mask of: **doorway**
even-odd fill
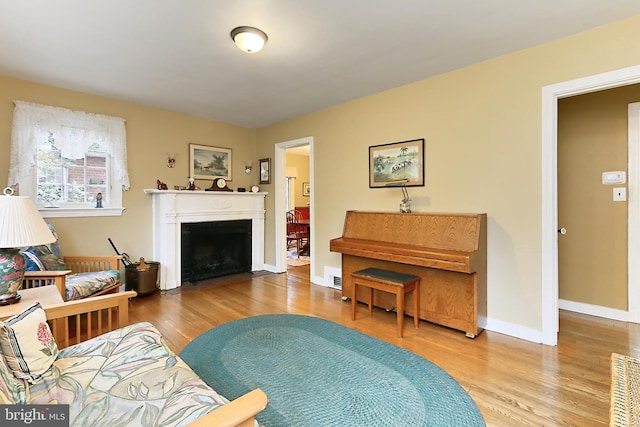
[[[626,195],[628,162],[633,156],[627,155],[633,143],[629,138],[629,105],[640,100],[640,84],[620,87],[559,99],[558,141],[558,220],[565,233],[558,235],[559,265],[559,309],[616,320],[627,321],[629,304],[628,294],[630,283],[628,279],[628,243],[636,240],[628,231],[628,204]],[[603,175],[606,171],[608,179],[603,182]]]
[[[309,230],[310,208],[310,160],[309,156],[310,146],[306,144],[286,149],[286,169],[285,185],[286,203],[287,221],[287,264],[289,273],[297,267],[307,267],[295,270],[297,274],[302,275],[306,272],[307,278],[310,260],[310,239],[303,236]],[[293,239],[288,238],[291,232]]]
[[[308,199],[309,207],[310,241],[310,279],[311,281],[315,258],[313,245],[315,240],[314,213],[314,175],[313,171],[314,167],[313,154],[313,137],[306,137],[304,138],[282,142],[275,145],[275,167],[274,171],[275,187],[275,223],[276,265],[278,272],[287,272],[287,266],[286,221],[286,213],[288,209],[287,176],[287,151],[296,147],[301,147],[308,146],[309,179],[308,183],[311,190],[308,197],[303,196],[302,200]],[[300,181],[300,188],[302,188],[303,183],[308,181]]]
[[[559,326],[558,281],[558,209],[557,186],[557,137],[558,115],[558,99],[595,91],[634,84],[640,82],[640,66],[632,67],[556,84],[544,87],[542,91],[542,163],[541,167],[542,189],[541,213],[542,221],[542,281],[541,285],[542,329],[541,343],[549,345],[557,345]],[[638,196],[640,192],[636,186],[628,185],[629,224],[640,219],[638,212]],[[629,319],[638,318],[638,310],[640,310],[640,302],[638,292],[629,295]],[[637,183],[638,168],[629,163],[628,183]],[[629,283],[637,283],[638,272],[629,267]],[[636,250],[629,247],[628,256],[637,256]],[[633,160],[637,161],[638,152]],[[631,267],[635,262],[628,262]]]

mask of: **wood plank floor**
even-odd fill
[[[410,317],[406,318],[404,338],[396,338],[396,315],[377,308],[370,317],[365,304],[360,304],[358,320],[353,322],[350,317],[350,303],[342,301],[340,291],[309,283],[309,266],[290,268],[287,274],[246,274],[223,280],[135,298],[131,301],[130,322],[148,321],[156,325],[163,334],[169,346],[178,353],[195,337],[214,326],[236,319],[258,314],[291,313],[322,317],[407,349],[424,357],[444,369],[467,390],[476,403],[489,426],[596,426],[608,424],[610,374],[609,359],[612,352],[640,356],[640,326],[561,311],[559,343],[557,347],[543,346],[484,330],[475,340],[467,339],[463,333],[421,321],[419,330],[414,329]]]

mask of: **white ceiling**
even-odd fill
[[[527,2],[510,0],[406,0],[386,1],[352,0],[0,0],[0,74],[190,114],[248,127],[259,127],[412,82],[640,13],[640,0],[540,0]],[[264,49],[256,54],[246,54],[236,48],[229,36],[231,29],[242,25],[256,26],[268,34],[269,40]]]

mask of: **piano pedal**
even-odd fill
[[[388,307],[390,308],[386,308],[385,311],[387,312],[391,312],[395,311],[395,307]]]
[[[342,301],[346,301],[350,300],[350,298],[346,296],[343,296],[341,297]]]
[[[471,339],[475,339],[475,338],[477,335],[470,332],[466,332],[465,335],[466,337]]]

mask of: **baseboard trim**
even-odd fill
[[[619,321],[628,322],[630,317],[628,311],[601,306],[559,299],[558,304],[560,309],[578,313],[600,317]]]
[[[487,318],[486,321],[486,330],[499,333],[513,337],[536,343],[542,343],[543,341],[542,329],[534,329],[511,323],[495,319]]]

